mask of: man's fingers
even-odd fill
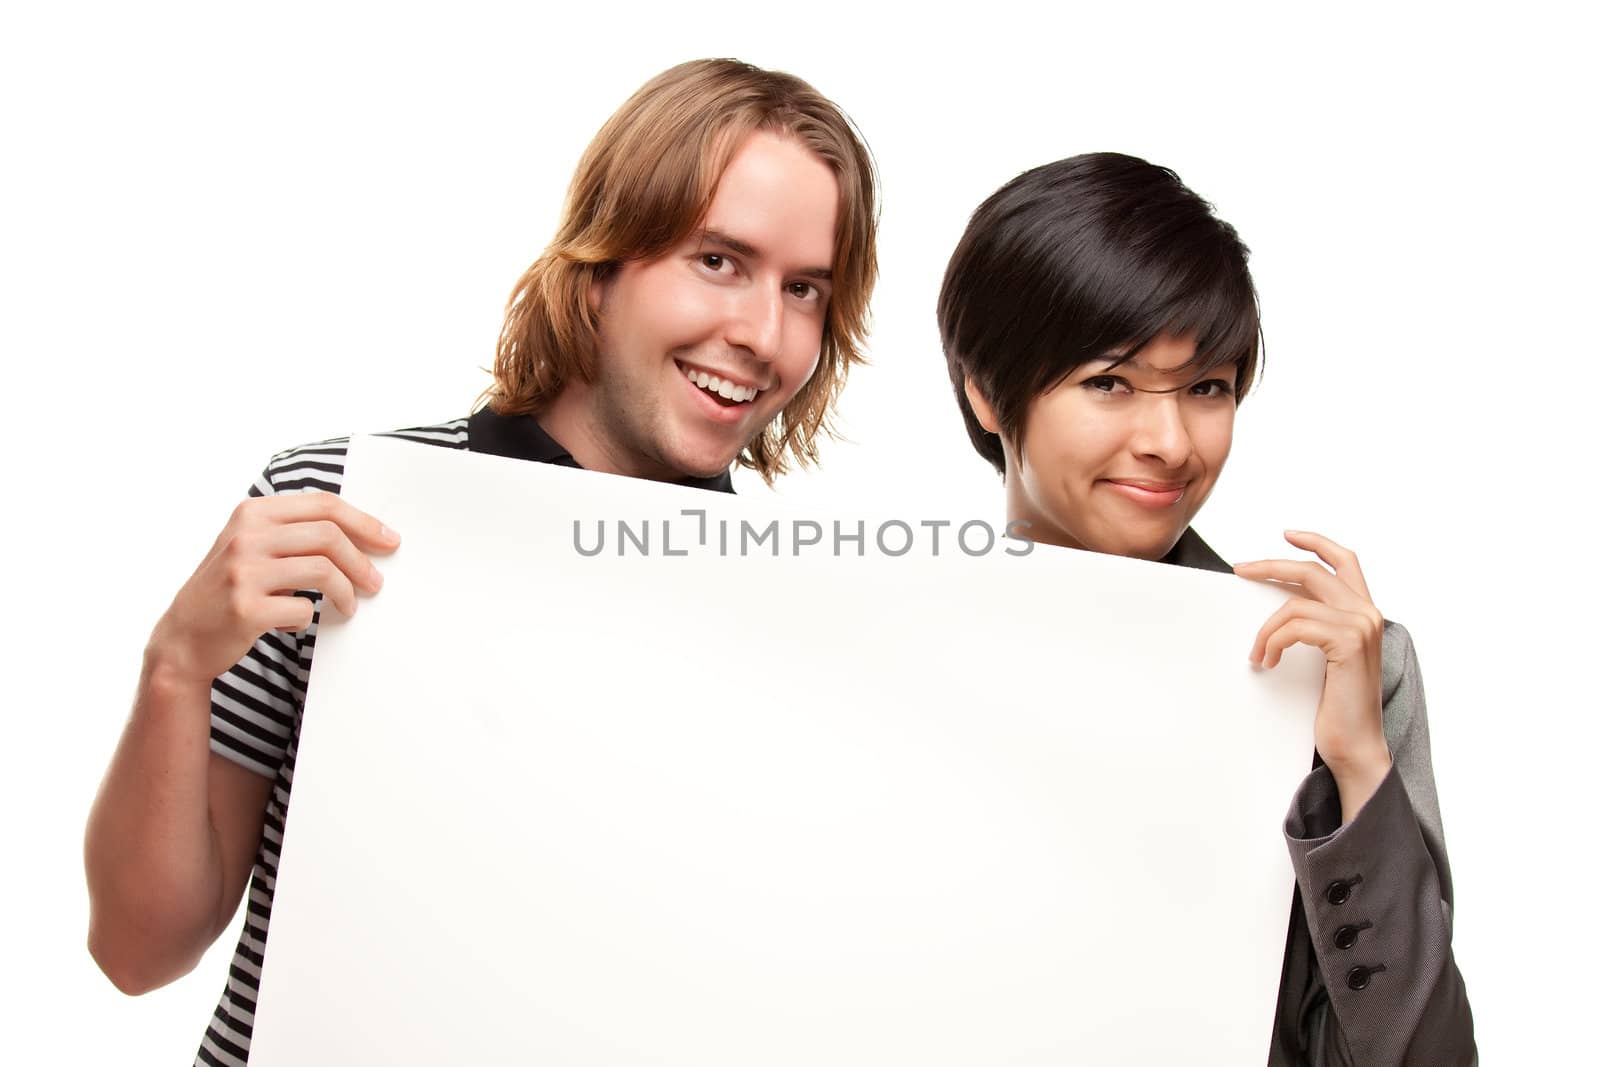
[[[289,524],[305,522],[330,521],[338,525],[355,545],[368,552],[391,552],[399,545],[400,537],[376,518],[355,508],[336,494],[318,491],[253,498],[242,503],[234,510],[233,525],[251,526],[263,523]]]
[[[352,582],[332,561],[320,555],[269,560],[262,572],[263,591],[274,593],[291,593],[297,590],[319,591],[346,617],[356,614],[357,598]]]
[[[309,598],[290,595],[288,596],[273,596],[266,600],[261,622],[265,628],[286,631],[298,631],[306,629],[314,619],[315,605]]]
[[[1297,547],[1313,552],[1333,569],[1338,576],[1362,597],[1371,602],[1371,597],[1356,555],[1353,551],[1314,531],[1285,531],[1285,539]]]
[[[392,551],[398,544],[398,536],[373,517],[357,510],[334,493],[316,492],[254,498],[241,504],[217,544],[233,600],[231,615],[261,632],[270,629],[301,629],[310,622],[311,609],[306,599],[291,596],[297,590],[318,591],[344,615],[351,616],[358,610],[357,589],[374,593],[382,586],[382,577],[366,553]]]
[[[272,527],[262,538],[260,545],[267,555],[279,558],[322,556],[334,563],[355,586],[370,593],[376,592],[382,586],[382,577],[375,565],[349,538],[341,526],[328,519]]]

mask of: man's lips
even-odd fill
[[[702,374],[720,381],[724,381],[755,394],[763,392],[771,385],[761,385],[741,375],[733,375],[723,371],[677,358],[676,363],[686,376],[692,374]]]
[[[752,401],[737,403],[724,403],[715,398],[708,392],[690,380],[686,371],[678,375],[684,389],[691,394],[689,402],[704,417],[714,423],[724,426],[732,426],[742,422],[756,406]]]
[[[1104,479],[1105,485],[1125,498],[1148,508],[1165,508],[1177,503],[1184,495],[1188,482],[1166,482],[1142,479]]]

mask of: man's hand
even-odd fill
[[[382,581],[366,553],[393,551],[400,539],[375,519],[353,508],[333,493],[257,497],[241,504],[152,633],[134,707],[91,813],[85,839],[85,863],[90,899],[89,950],[118,988],[133,994],[162,985],[191,969],[233,914],[243,894],[259,839],[273,781],[209,751],[211,684],[244,656],[262,632],[305,628],[313,617],[314,604],[295,590],[317,590],[348,616],[356,610],[356,590],[376,591]]]
[[[1316,553],[1321,561],[1264,560],[1235,565],[1234,572],[1244,577],[1282,583],[1295,595],[1260,628],[1250,653],[1251,662],[1266,669],[1276,666],[1285,650],[1298,642],[1320,648],[1326,659],[1325,682],[1314,725],[1315,745],[1334,777],[1339,789],[1343,821],[1349,823],[1379,786],[1390,768],[1391,758],[1383,732],[1382,709],[1382,650],[1383,616],[1371,599],[1355,553],[1318,534],[1291,530],[1284,535],[1293,546]]]
[[[148,650],[151,668],[182,683],[207,685],[239,661],[259,636],[272,629],[299,630],[311,624],[314,607],[309,599],[292,595],[297,590],[318,590],[346,617],[356,613],[358,590],[376,593],[383,579],[367,554],[393,552],[400,537],[371,516],[356,509],[334,494],[318,492],[254,498],[239,504],[210,551],[154,628]]]

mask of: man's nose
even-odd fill
[[[1139,396],[1139,414],[1131,444],[1135,453],[1158,460],[1168,469],[1175,469],[1186,465],[1193,451],[1193,443],[1186,424],[1178,393],[1156,393]]]
[[[782,290],[778,287],[758,284],[750,286],[740,293],[731,312],[727,335],[729,344],[747,349],[758,359],[769,363],[777,357],[782,336],[784,307]]]

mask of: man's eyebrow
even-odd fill
[[[707,228],[697,232],[696,236],[701,244],[710,243],[724,247],[742,256],[753,259],[760,259],[760,253],[755,247],[722,231]]]
[[[749,243],[719,230],[704,227],[696,235],[701,243],[708,243],[724,247],[737,254],[753,260],[758,260],[762,258],[760,251]],[[831,269],[824,267],[811,267],[795,271],[796,275],[823,281],[832,281]]]

